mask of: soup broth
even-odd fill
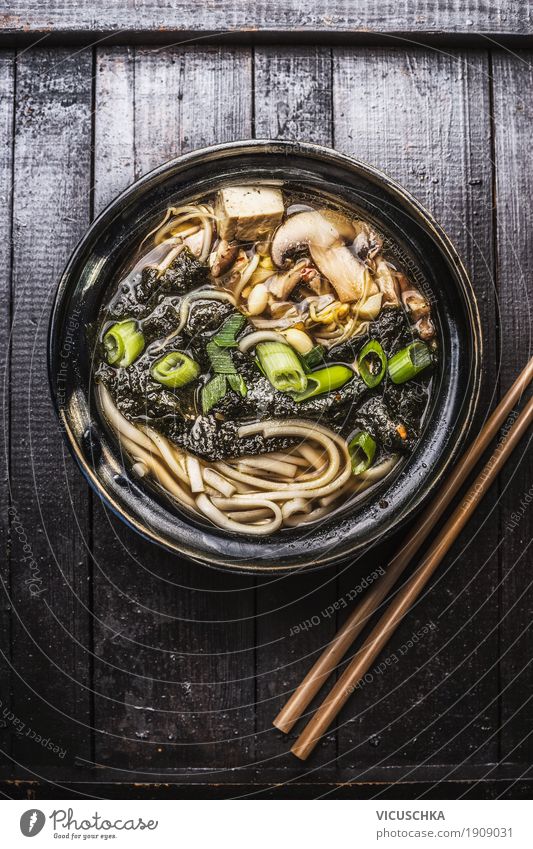
[[[306,197],[263,184],[228,186],[197,203],[170,208],[143,241],[100,313],[95,373],[99,405],[130,462],[132,473],[155,484],[173,503],[230,532],[261,536],[323,520],[387,477],[417,445],[430,394],[432,373],[438,357],[437,333],[428,298],[385,251],[383,236],[369,221],[320,197]]]

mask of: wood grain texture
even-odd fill
[[[497,522],[488,518],[496,500],[493,494],[485,503],[485,509],[470,524],[439,571],[433,585],[402,624],[381,660],[388,663],[385,669],[371,671],[372,679],[356,694],[344,714],[338,740],[342,766],[353,764],[356,776],[369,781],[378,768],[391,764],[405,764],[405,778],[416,776],[415,764],[492,760],[497,753],[497,671],[491,668],[497,653],[497,593]],[[418,197],[443,224],[470,271],[479,301],[487,351],[485,380],[478,425],[493,400],[495,380],[495,320],[492,275],[492,229],[490,143],[490,112],[487,56],[480,53],[441,53],[420,50],[334,51],[334,124],[336,147],[382,168]],[[409,647],[414,634],[428,628],[427,632]]]
[[[483,316],[487,368],[480,417],[507,387],[531,351],[531,313],[524,307],[531,292],[531,178],[528,155],[532,120],[530,53],[494,53],[492,98],[496,181],[493,201],[488,57],[479,51],[442,53],[417,49],[335,49],[303,47],[300,38],[367,38],[362,29],[370,21],[383,33],[393,32],[383,4],[329,3],[297,16],[290,0],[275,18],[263,3],[256,7],[260,39],[284,24],[297,35],[298,47],[257,47],[253,64],[248,49],[199,45],[162,49],[101,46],[96,52],[94,135],[91,139],[91,51],[33,50],[20,55],[16,72],[11,51],[0,53],[0,120],[4,143],[0,149],[0,288],[10,290],[10,166],[15,166],[13,275],[14,317],[12,394],[3,386],[3,414],[12,407],[11,485],[18,518],[12,530],[11,579],[13,586],[13,711],[25,728],[16,736],[13,721],[0,729],[0,740],[12,738],[17,776],[88,782],[71,790],[120,797],[119,782],[165,781],[165,787],[131,788],[131,795],[270,795],[313,797],[330,791],[350,798],[380,794],[398,796],[519,793],[512,784],[530,765],[531,670],[521,671],[531,658],[531,595],[526,546],[531,538],[531,451],[502,477],[499,515],[494,493],[439,573],[436,582],[390,643],[390,663],[356,694],[341,719],[337,750],[333,733],[305,768],[286,754],[289,741],[269,726],[277,709],[335,627],[334,617],[322,613],[367,574],[366,564],[346,569],[336,583],[333,571],[264,583],[211,571],[173,557],[140,540],[95,503],[93,518],[94,620],[89,626],[86,543],[89,529],[86,488],[65,449],[49,405],[44,356],[48,307],[59,272],[90,218],[91,141],[94,145],[94,213],[98,212],[133,179],[168,158],[201,145],[255,134],[331,143],[388,171],[421,199],[446,227],[471,271]],[[205,6],[173,13],[165,3],[128,10],[132,27],[154,39],[181,40],[187,28],[207,22]],[[478,18],[456,2],[445,5],[466,32],[487,25],[526,33],[530,14],[526,7],[475,4]],[[131,26],[113,3],[91,20],[86,1],[63,8],[60,24],[52,20],[59,7],[46,4],[57,37],[67,39],[69,24],[86,40],[98,28]],[[445,13],[435,2],[408,4],[421,39],[438,37]],[[42,596],[30,596],[26,540],[44,583]],[[67,750],[63,759],[25,735],[29,727]],[[244,6],[237,2],[220,26],[243,26]],[[9,326],[8,300],[1,298],[0,327],[4,343]],[[33,39],[46,6],[39,3],[26,37]],[[373,551],[371,568],[386,562],[386,548]],[[494,309],[494,240],[500,315]],[[210,7],[210,23],[223,18],[224,6]],[[6,634],[8,606],[2,601],[0,622]],[[290,634],[317,614],[321,623]],[[408,6],[395,4],[396,26]],[[89,734],[93,712],[96,730],[94,751]],[[5,488],[0,498],[0,522],[5,519]],[[408,645],[432,621],[438,626]],[[2,780],[13,775],[8,763],[0,771]],[[325,10],[345,17],[325,21]],[[23,793],[46,793],[32,784]]]
[[[96,55],[94,132],[94,211],[96,215],[135,179],[134,120],[135,105],[134,98],[134,48],[126,48],[113,50],[99,49]]]
[[[14,214],[12,363],[16,378],[11,385],[12,431],[16,436],[11,443],[11,490],[15,514],[12,518],[11,576],[13,601],[13,710],[25,726],[14,740],[14,756],[20,764],[44,770],[48,764],[72,764],[77,756],[89,754],[89,634],[87,566],[88,510],[87,489],[68,452],[51,406],[46,367],[46,347],[49,307],[63,265],[89,222],[91,130],[91,54],[87,52],[72,56],[64,51],[38,50],[25,52],[17,61],[14,166]],[[62,755],[33,738],[36,733],[66,751]]]
[[[224,0],[207,4],[192,4],[177,0],[147,0],[126,6],[118,0],[111,0],[102,7],[96,7],[91,0],[36,0],[29,9],[24,0],[12,0],[0,19],[0,30],[4,40],[16,38],[20,42],[32,40],[44,34],[58,38],[87,40],[99,35],[112,35],[126,43],[134,38],[150,38],[161,41],[198,35],[227,34],[256,40],[268,36],[279,38],[289,33],[301,40],[314,38],[375,40],[376,36],[413,37],[417,40],[436,41],[445,33],[471,40],[479,33],[494,36],[507,43],[529,37],[532,32],[531,6],[519,0],[499,0],[489,3],[483,0],[400,0],[385,2],[373,0],[325,0],[305,7],[297,0],[286,0],[273,4],[263,0],[251,6],[248,0]]]
[[[533,781],[526,772],[527,764],[510,762],[504,764],[466,763],[461,766],[460,777],[449,778],[450,764],[421,765],[414,783],[404,781],[405,765],[381,765],[373,771],[373,781],[353,779],[353,767],[344,767],[338,763],[333,776],[325,773],[322,767],[314,769],[310,763],[304,775],[289,775],[287,771],[263,762],[251,767],[243,767],[230,773],[202,768],[181,769],[176,766],[150,770],[139,768],[126,771],[110,767],[77,769],[75,773],[61,766],[47,769],[46,781],[59,782],[66,780],[92,784],[96,794],[98,785],[114,784],[118,787],[132,785],[154,787],[154,792],[161,791],[162,786],[185,788],[204,788],[207,792],[218,787],[248,787],[250,797],[262,798],[269,786],[278,786],[288,794],[291,787],[310,786],[315,788],[315,795],[324,795],[327,799],[330,788],[344,784],[367,789],[373,788],[377,798],[385,785],[394,783],[405,792],[425,783],[441,787],[443,794],[447,786],[458,781],[481,788],[486,782],[488,786],[510,780],[520,780],[521,775],[533,789]],[[20,769],[16,779],[28,783],[33,779],[32,772]],[[0,768],[0,783],[10,780],[9,773]]]
[[[211,769],[214,780],[222,769],[253,761],[254,703],[254,607],[253,580],[219,573],[179,559],[134,536],[96,504],[94,522],[94,551],[95,649],[98,656],[95,669],[96,762],[117,769],[117,777],[126,778],[130,769],[153,770],[201,768]],[[99,50],[97,57],[96,148],[95,171],[97,208],[134,177],[191,148],[251,135],[251,63],[249,51],[194,47],[169,49]]]
[[[321,784],[309,779],[292,783],[275,782],[269,785],[266,781],[256,779],[248,784],[239,777],[238,783],[218,784],[198,784],[198,776],[193,776],[189,782],[175,781],[171,775],[165,782],[113,782],[112,778],[103,777],[100,783],[90,782],[66,783],[62,780],[61,789],[62,799],[83,799],[97,794],[99,798],[120,800],[129,799],[150,801],[154,799],[173,800],[201,800],[253,798],[262,800],[275,799],[323,799],[324,791],[328,792],[327,799],[368,799],[372,800],[395,799],[433,800],[440,801],[450,799],[521,799],[530,801],[533,783],[530,779],[516,780],[507,776],[485,782],[475,780],[448,782],[439,782],[434,774],[424,782],[403,783],[395,782],[393,776],[386,782],[361,784],[340,779],[327,784]],[[8,798],[24,800],[33,804],[38,799],[57,799],[57,787],[52,784],[40,783],[28,779],[21,781],[0,781],[0,790]]]
[[[303,672],[335,632],[335,615],[327,618],[320,614],[337,599],[336,571],[332,569],[318,574],[300,575],[259,583],[257,594],[257,745],[258,759],[294,775],[302,772],[301,766],[289,752],[290,740],[271,725],[273,718],[301,679]],[[328,48],[265,48],[255,50],[255,134],[261,138],[301,139],[330,146],[332,142],[332,97],[331,52]],[[331,736],[322,743],[314,765],[331,762],[335,755],[335,736]],[[318,615],[321,621],[318,626],[310,621]]]
[[[10,371],[9,354],[11,294],[12,167],[13,163],[13,115],[15,76],[15,55],[13,51],[0,51],[0,129],[2,141],[0,145],[0,373],[2,377],[1,396],[0,461],[0,685],[0,747],[6,754],[10,753],[13,726],[8,718],[11,705],[11,677],[10,660],[11,614],[9,560],[9,462],[10,424]]]
[[[500,388],[504,392],[533,353],[532,337],[533,255],[532,215],[533,179],[528,154],[533,124],[533,54],[529,51],[513,55],[496,52],[493,56],[494,146],[496,163],[497,267],[501,337],[500,360]],[[533,740],[530,729],[533,672],[530,661],[533,653],[533,587],[531,579],[533,524],[533,458],[530,439],[523,442],[508,470],[502,475],[500,505],[500,532],[503,538],[499,553],[502,583],[500,615],[501,687],[501,740],[500,759],[504,762],[515,759],[531,764],[533,756]]]
[[[257,138],[270,138],[290,140],[301,140],[331,146],[332,140],[332,99],[331,50],[324,48],[277,48],[263,47],[255,50],[255,134]]]

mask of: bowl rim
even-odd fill
[[[88,483],[107,507],[130,528],[147,540],[178,556],[185,556],[192,561],[216,570],[241,574],[255,574],[276,575],[306,573],[344,562],[351,556],[356,559],[375,545],[384,541],[398,530],[396,523],[376,534],[363,548],[354,545],[350,552],[322,553],[318,562],[298,563],[274,566],[257,561],[229,562],[212,552],[201,554],[167,539],[155,530],[144,525],[123,506],[118,504],[102,483],[82,452],[58,399],[54,369],[54,343],[61,326],[61,310],[71,282],[72,273],[84,245],[88,242],[112,208],[117,208],[144,187],[178,167],[182,170],[188,165],[252,153],[298,155],[328,163],[355,173],[359,172],[401,199],[417,216],[430,232],[439,250],[454,268],[463,291],[465,308],[472,336],[472,377],[470,393],[454,443],[430,484],[406,508],[402,515],[402,522],[410,521],[434,493],[460,452],[470,430],[479,400],[481,387],[483,342],[477,298],[468,273],[449,236],[430,211],[413,195],[398,182],[380,169],[358,158],[315,143],[279,139],[257,138],[225,142],[198,148],[165,161],[137,179],[111,200],[93,220],[73,249],[61,275],[54,295],[48,327],[47,356],[48,379],[54,408],[69,449]]]

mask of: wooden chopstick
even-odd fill
[[[533,357],[495,409],[470,447],[462,457],[433,500],[423,513],[409,536],[389,564],[385,575],[367,591],[363,599],[334,637],[273,721],[274,726],[285,733],[290,731],[360,633],[368,619],[376,610],[402,574],[497,433],[533,378]]]
[[[291,750],[298,758],[305,760],[313,750],[321,736],[326,732],[330,725],[373,662],[385,646],[402,619],[418,597],[445,555],[474,512],[516,446],[533,420],[533,398],[531,398],[506,434],[499,443],[460,503],[435,539],[413,576],[401,588],[360,649],[302,732]]]

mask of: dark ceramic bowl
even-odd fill
[[[151,540],[202,563],[232,570],[266,572],[313,568],[347,559],[400,527],[433,493],[462,446],[478,400],[482,340],[475,297],[465,270],[445,234],[420,204],[397,184],[368,165],[319,146],[277,141],[248,141],[211,147],[180,157],[156,169],[126,190],[97,218],[73,254],[59,284],[50,325],[49,370],[52,392],[67,441],[83,473],[103,501],[132,528]],[[226,533],[172,507],[157,491],[131,477],[113,437],[98,414],[91,377],[92,344],[87,328],[94,322],[117,273],[139,242],[160,218],[166,207],[217,190],[221,185],[248,181],[278,181],[300,191],[323,193],[355,207],[392,237],[395,251],[411,276],[431,298],[439,332],[440,358],[432,398],[419,444],[412,456],[367,499],[324,522],[299,529],[285,530],[262,541]]]

